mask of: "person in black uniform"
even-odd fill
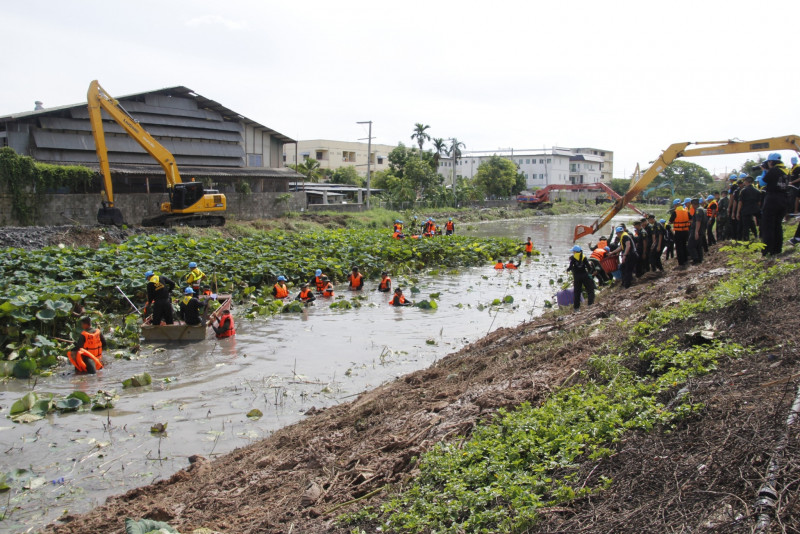
[[[595,295],[595,286],[592,274],[593,269],[580,246],[576,245],[572,247],[572,254],[567,271],[572,273],[573,277],[573,306],[574,310],[578,310],[580,306],[581,293],[584,287],[587,292],[587,299],[590,306],[594,303]]]
[[[165,276],[161,275],[156,275],[151,271],[147,271],[145,275],[147,282],[147,301],[152,310],[152,325],[158,325],[162,323],[169,325],[173,324],[173,312],[170,293],[177,286],[174,282]]]
[[[763,251],[763,255],[773,255],[782,253],[783,237],[782,221],[787,211],[787,193],[790,179],[788,170],[781,160],[781,155],[777,153],[770,153],[764,164],[766,173],[763,178],[766,193],[762,207],[761,232],[762,240],[766,246]]]
[[[655,215],[649,213],[648,218],[648,222],[650,243],[649,254],[650,270],[653,272],[659,271],[663,272],[664,268],[662,263],[661,258],[665,244],[665,230],[662,223],[656,222]]]
[[[621,277],[621,284],[623,288],[629,288],[631,284],[635,268],[638,261],[638,257],[633,239],[625,230],[621,225],[614,230],[619,243],[619,250]]]
[[[179,304],[179,313],[180,317],[187,325],[194,326],[200,325],[202,323],[201,314],[202,303],[194,295],[194,291],[191,287],[187,287],[184,291],[185,296],[181,300]],[[205,303],[209,303],[208,299]]]
[[[741,226],[740,238],[745,241],[749,241],[751,231],[754,239],[758,239],[758,231],[756,224],[755,216],[760,212],[761,194],[753,185],[754,180],[752,176],[747,176],[744,180],[744,185],[739,192],[739,201],[737,205],[737,218],[740,222]]]

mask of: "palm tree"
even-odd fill
[[[442,154],[447,153],[447,149],[446,142],[443,138],[433,138],[432,140],[434,152],[433,159],[435,168],[438,169],[439,160],[441,159]]]
[[[309,182],[315,183],[319,181],[320,169],[320,163],[316,159],[310,158],[306,158],[304,162],[296,166],[296,171],[304,175]]]
[[[456,159],[460,158],[462,154],[461,149],[466,147],[464,143],[457,140],[457,138],[452,138],[451,146],[448,150],[448,155]]]
[[[431,139],[430,135],[425,131],[431,126],[420,123],[416,123],[414,129],[414,133],[412,133],[411,138],[413,141],[415,138],[420,148],[420,152],[422,152],[425,141],[430,141]]]

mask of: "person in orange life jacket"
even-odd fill
[[[706,198],[706,214],[708,219],[706,241],[709,246],[716,244],[716,241],[714,229],[719,212],[718,203],[713,193]]]
[[[451,217],[450,217],[445,225],[445,235],[453,235],[454,233],[454,224]]]
[[[357,266],[354,266],[351,273],[348,277],[349,285],[348,289],[352,291],[359,291],[363,289],[364,279]]]
[[[578,310],[580,306],[580,301],[583,288],[587,290],[588,302],[590,306],[594,303],[595,295],[595,285],[591,274],[592,268],[587,258],[579,245],[574,245],[571,250],[572,254],[567,272],[572,272],[573,278],[573,306],[574,310]]]
[[[282,275],[278,276],[276,284],[273,287],[272,294],[274,298],[279,299],[284,299],[289,297],[289,293],[288,288],[286,284],[286,278]]]
[[[326,298],[332,298],[334,295],[334,288],[328,277],[325,275],[322,276],[323,284],[322,296]]]
[[[387,271],[383,271],[381,274],[382,278],[380,282],[378,287],[378,291],[383,292],[391,292],[391,280]]]
[[[533,248],[533,243],[531,237],[528,237],[527,240],[524,245],[524,250],[526,254],[526,256],[530,258],[532,256]]]
[[[670,212],[669,224],[672,226],[674,234],[675,250],[679,267],[686,265],[688,258],[688,242],[691,219],[688,212],[682,205],[680,199],[673,200],[673,208]]]
[[[294,300],[300,301],[307,304],[312,302],[316,300],[315,296],[310,288],[308,282],[302,285],[300,292]]]
[[[318,293],[322,292],[324,288],[323,273],[321,269],[316,269],[315,274],[309,281],[309,285],[315,288]]]
[[[397,288],[394,292],[393,296],[389,303],[390,305],[395,306],[411,306],[412,304],[411,302],[406,300],[401,289]]]
[[[179,316],[187,325],[194,326],[200,325],[202,322],[200,309],[202,305],[200,301],[194,295],[194,291],[191,287],[187,287],[184,291],[185,296],[179,301]]]
[[[164,275],[156,275],[151,271],[147,271],[145,275],[147,282],[146,290],[148,303],[152,306],[152,325],[159,325],[162,323],[169,325],[173,324],[173,311],[170,296],[170,292],[175,288],[176,284]]]
[[[399,220],[395,220],[394,222],[393,229],[393,233],[397,233],[402,234],[403,232],[403,222]]]
[[[504,262],[500,259],[498,258],[494,266],[494,269],[499,270],[503,270],[505,267]]]
[[[508,262],[504,264],[505,269],[509,269],[514,270],[518,269],[518,268],[521,263],[519,260],[517,264],[514,264],[512,259],[510,257],[508,261]]]
[[[80,320],[82,330],[71,352],[67,353],[69,359],[78,372],[86,372],[93,374],[99,369],[103,368],[101,361],[103,349],[107,348],[107,343],[100,329],[92,327],[91,320],[89,317],[85,317]]]
[[[216,338],[221,339],[233,336],[236,332],[233,317],[230,313],[230,309],[225,309],[219,319],[214,320],[211,326],[215,333]]]
[[[592,272],[597,278],[599,285],[604,285],[609,279],[609,277],[601,267],[600,262],[603,260],[610,250],[608,246],[602,248],[598,246],[593,249],[589,258],[589,262],[592,268]]]

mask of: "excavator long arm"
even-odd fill
[[[584,236],[593,234],[605,225],[630,202],[643,191],[670,163],[679,158],[781,150],[794,150],[800,154],[800,137],[793,135],[763,139],[751,141],[730,141],[694,142],[675,143],[669,146],[638,180],[632,183],[628,191],[620,198],[589,226],[581,225],[576,226],[574,233],[574,242]],[[695,144],[698,148],[687,148]]]

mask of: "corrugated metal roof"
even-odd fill
[[[173,95],[187,97],[196,100],[200,108],[217,112],[229,120],[240,121],[250,126],[264,130],[274,137],[286,143],[295,143],[295,140],[268,127],[244,116],[230,109],[215,101],[205,97],[184,86],[176,86],[156,90],[130,94],[116,97],[119,101],[150,95],[163,95],[168,96]],[[86,108],[88,103],[82,102],[81,103],[48,108],[42,110],[14,113],[0,117],[0,122],[9,122],[24,118],[47,115],[58,111],[69,110],[73,108]]]

